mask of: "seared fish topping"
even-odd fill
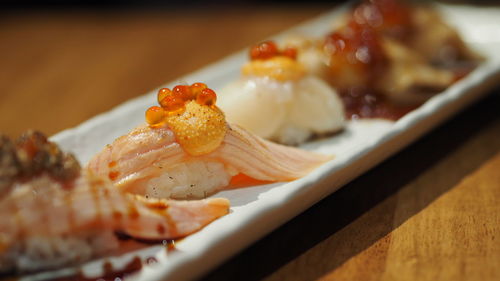
[[[80,166],[75,157],[71,154],[62,152],[55,144],[49,141],[45,135],[37,131],[30,130],[26,132],[14,142],[4,135],[0,135],[0,194],[4,194],[15,180],[26,180],[45,172],[55,179],[64,182],[68,182],[76,178],[80,172]]]

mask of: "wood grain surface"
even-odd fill
[[[498,267],[500,260],[500,152],[500,122],[498,118],[494,123],[476,136],[466,141],[450,153],[404,185],[395,193],[375,206],[348,225],[309,250],[276,272],[265,280],[304,280],[309,278],[323,280],[500,280],[500,271]],[[358,248],[359,253],[352,251]],[[359,248],[360,241],[363,246]]]
[[[485,99],[461,113],[425,137],[317,204],[205,276],[204,280],[400,280],[500,280],[500,115],[500,96],[498,88]],[[159,10],[41,11],[2,13],[0,19],[0,131],[14,137],[28,128],[37,128],[49,134],[74,126],[129,99],[147,92],[163,84],[325,11],[325,6],[302,6],[298,7],[248,7],[232,9]]]
[[[286,9],[249,7],[249,8],[228,9],[214,8],[186,10],[143,10],[53,11],[0,13],[0,131],[15,137],[28,128],[37,128],[51,135],[63,129],[74,126],[129,99],[146,93],[168,82],[242,49],[278,32],[315,16],[328,9],[324,7],[299,7]]]

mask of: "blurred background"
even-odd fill
[[[0,131],[14,137],[29,128],[35,128],[52,135],[66,128],[72,127],[133,97],[144,94],[168,82],[251,45],[274,34],[335,7],[339,3],[298,3],[226,1],[0,1],[2,8],[0,12]]]
[[[51,135],[66,128],[72,127],[131,98],[148,92],[168,82],[286,29],[340,5],[343,1],[277,1],[226,0],[168,1],[151,0],[143,1],[122,0],[90,1],[65,1],[61,0],[43,1],[20,0],[16,1],[0,0],[0,131],[14,137],[29,128],[36,128]]]

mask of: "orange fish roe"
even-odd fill
[[[163,108],[156,106],[152,106],[147,110],[145,114],[146,120],[149,123],[147,124],[154,125],[159,124],[163,121],[165,114],[165,112]]]
[[[168,112],[171,112],[176,111],[183,108],[185,103],[185,100],[180,97],[172,95],[169,95],[160,101],[160,106],[161,104],[162,108]]]
[[[216,100],[217,97],[215,92],[212,90],[208,88],[204,89],[203,89],[199,95],[197,95],[196,102],[201,105],[204,105],[211,106],[215,104]]]
[[[250,50],[250,61],[242,67],[242,72],[244,75],[259,76],[265,76],[280,81],[298,80],[305,75],[305,69],[297,60],[297,49],[289,46],[281,50],[277,46],[273,41],[266,41],[252,47]]]
[[[329,56],[329,72],[331,76],[336,78],[331,81],[334,86],[340,89],[355,87],[362,87],[373,88],[374,83],[380,79],[380,74],[384,72],[388,64],[387,56],[382,47],[382,43],[378,34],[374,28],[366,24],[360,24],[351,18],[345,27],[328,35],[326,38],[324,47],[326,52]]]
[[[192,92],[191,89],[191,87],[187,85],[177,85],[179,86],[175,86],[172,91],[172,95],[175,97],[177,97],[185,101],[187,101],[192,99],[195,97]]]
[[[108,175],[108,178],[113,181],[117,179],[119,175],[119,172],[115,171],[110,171]]]
[[[146,112],[146,122],[153,128],[166,124],[170,127],[174,133],[178,142],[186,152],[192,155],[200,155],[210,153],[220,145],[224,138],[227,128],[224,114],[215,105],[217,97],[215,92],[202,83],[195,83],[190,86],[186,85],[180,85],[176,86],[171,90],[164,88],[160,89],[158,93],[158,101],[161,107],[155,106],[150,107]]]
[[[158,103],[162,103],[161,102],[166,96],[171,95],[171,93],[170,89],[166,88],[163,88],[159,90],[157,97]]]
[[[196,96],[201,93],[201,91],[207,88],[208,88],[206,84],[198,82],[191,85],[191,90],[195,96]]]
[[[285,56],[295,60],[296,59],[297,51],[294,47],[286,47],[284,50],[280,51],[277,46],[273,41],[266,41],[253,46],[250,50],[250,56],[251,60],[256,60],[260,59],[263,60],[270,59],[276,56]]]
[[[295,60],[297,57],[297,49],[293,47],[286,47],[283,51],[282,53],[283,55],[291,58]]]
[[[158,102],[161,107],[153,106],[146,111],[146,121],[151,125],[157,125],[163,123],[165,120],[166,116],[177,113],[177,111],[185,109],[186,102],[193,100],[201,105],[214,106],[216,101],[216,94],[213,90],[208,88],[206,84],[198,82],[191,85],[177,85],[172,90],[165,88],[160,89],[157,96]]]

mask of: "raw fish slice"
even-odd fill
[[[115,140],[112,144],[107,146],[89,162],[88,169],[99,175],[107,177],[112,180],[117,187],[128,192],[162,198],[202,198],[230,185],[232,178],[242,174],[253,180],[273,182],[294,180],[306,175],[312,170],[333,157],[271,143],[255,136],[236,125],[227,124],[223,114],[213,103],[209,106],[201,104],[193,100],[187,100],[184,106],[172,113],[165,109],[153,107],[148,110],[147,115],[162,112],[164,117],[155,119],[158,123],[142,126]]]
[[[129,134],[118,138],[113,144],[108,146],[90,161],[88,168],[98,174],[112,178],[116,186],[132,193],[155,196],[145,191],[150,180],[159,177],[169,168],[184,163],[205,162],[222,164],[218,176],[225,179],[226,185],[228,185],[231,177],[241,173],[258,180],[265,181],[288,181],[300,178],[308,174],[311,170],[330,159],[330,157],[306,151],[269,142],[253,135],[236,125],[231,126],[219,148],[209,154],[200,156],[192,156],[185,152],[175,140],[171,131],[167,125],[157,128],[151,128],[147,126],[140,127]],[[188,178],[204,170],[189,171]],[[225,187],[220,185],[217,189]],[[213,193],[208,190],[206,194]],[[173,196],[178,198],[183,196]],[[209,178],[208,174],[205,178]]]
[[[270,181],[291,181],[302,177],[318,166],[331,159],[332,157],[274,143],[265,140],[250,133],[237,125],[232,125],[225,139],[220,148],[207,156],[219,159],[235,169],[239,172],[259,180]]]
[[[123,233],[135,238],[150,240],[172,239],[183,237],[197,231],[212,221],[228,213],[229,202],[222,198],[191,201],[180,201],[160,199],[147,199],[136,195],[126,194],[115,188],[110,188],[110,183],[91,175],[83,175],[75,181],[73,189],[67,190],[59,183],[44,175],[27,183],[15,184],[14,191],[0,202],[0,212],[5,215],[0,218],[0,272],[9,270],[22,271],[31,271],[77,264],[95,257],[111,253],[119,248],[119,242],[114,234],[116,232]]]
[[[3,188],[0,200],[0,211],[3,215],[0,219],[0,272],[13,271],[22,272],[53,268],[81,263],[92,258],[111,253],[119,248],[120,244],[115,232],[123,233],[134,238],[148,240],[156,240],[180,238],[195,232],[214,220],[228,213],[229,203],[227,199],[209,199],[194,201],[179,201],[160,199],[148,199],[137,195],[127,194],[113,187],[109,181],[86,171],[81,172],[77,162],[61,167],[65,159],[75,159],[53,148],[58,148],[46,140],[44,136],[38,133],[30,133],[25,136],[24,146],[2,145],[0,159],[12,159],[10,166],[17,172],[10,173],[9,189]],[[6,147],[12,148],[8,154]],[[59,176],[52,172],[58,170]],[[3,164],[2,170],[8,166]]]
[[[228,201],[222,198],[188,201],[183,201],[147,198],[141,196],[124,193],[113,187],[108,181],[89,174],[85,174],[74,181],[72,189],[67,191],[61,184],[47,176],[42,176],[25,183],[16,183],[13,192],[5,197],[0,203],[0,213],[12,215],[0,218],[0,230],[2,234],[14,237],[22,237],[35,235],[46,236],[76,233],[92,228],[122,232],[136,238],[151,240],[172,239],[185,236],[198,230],[205,225],[228,212]]]

